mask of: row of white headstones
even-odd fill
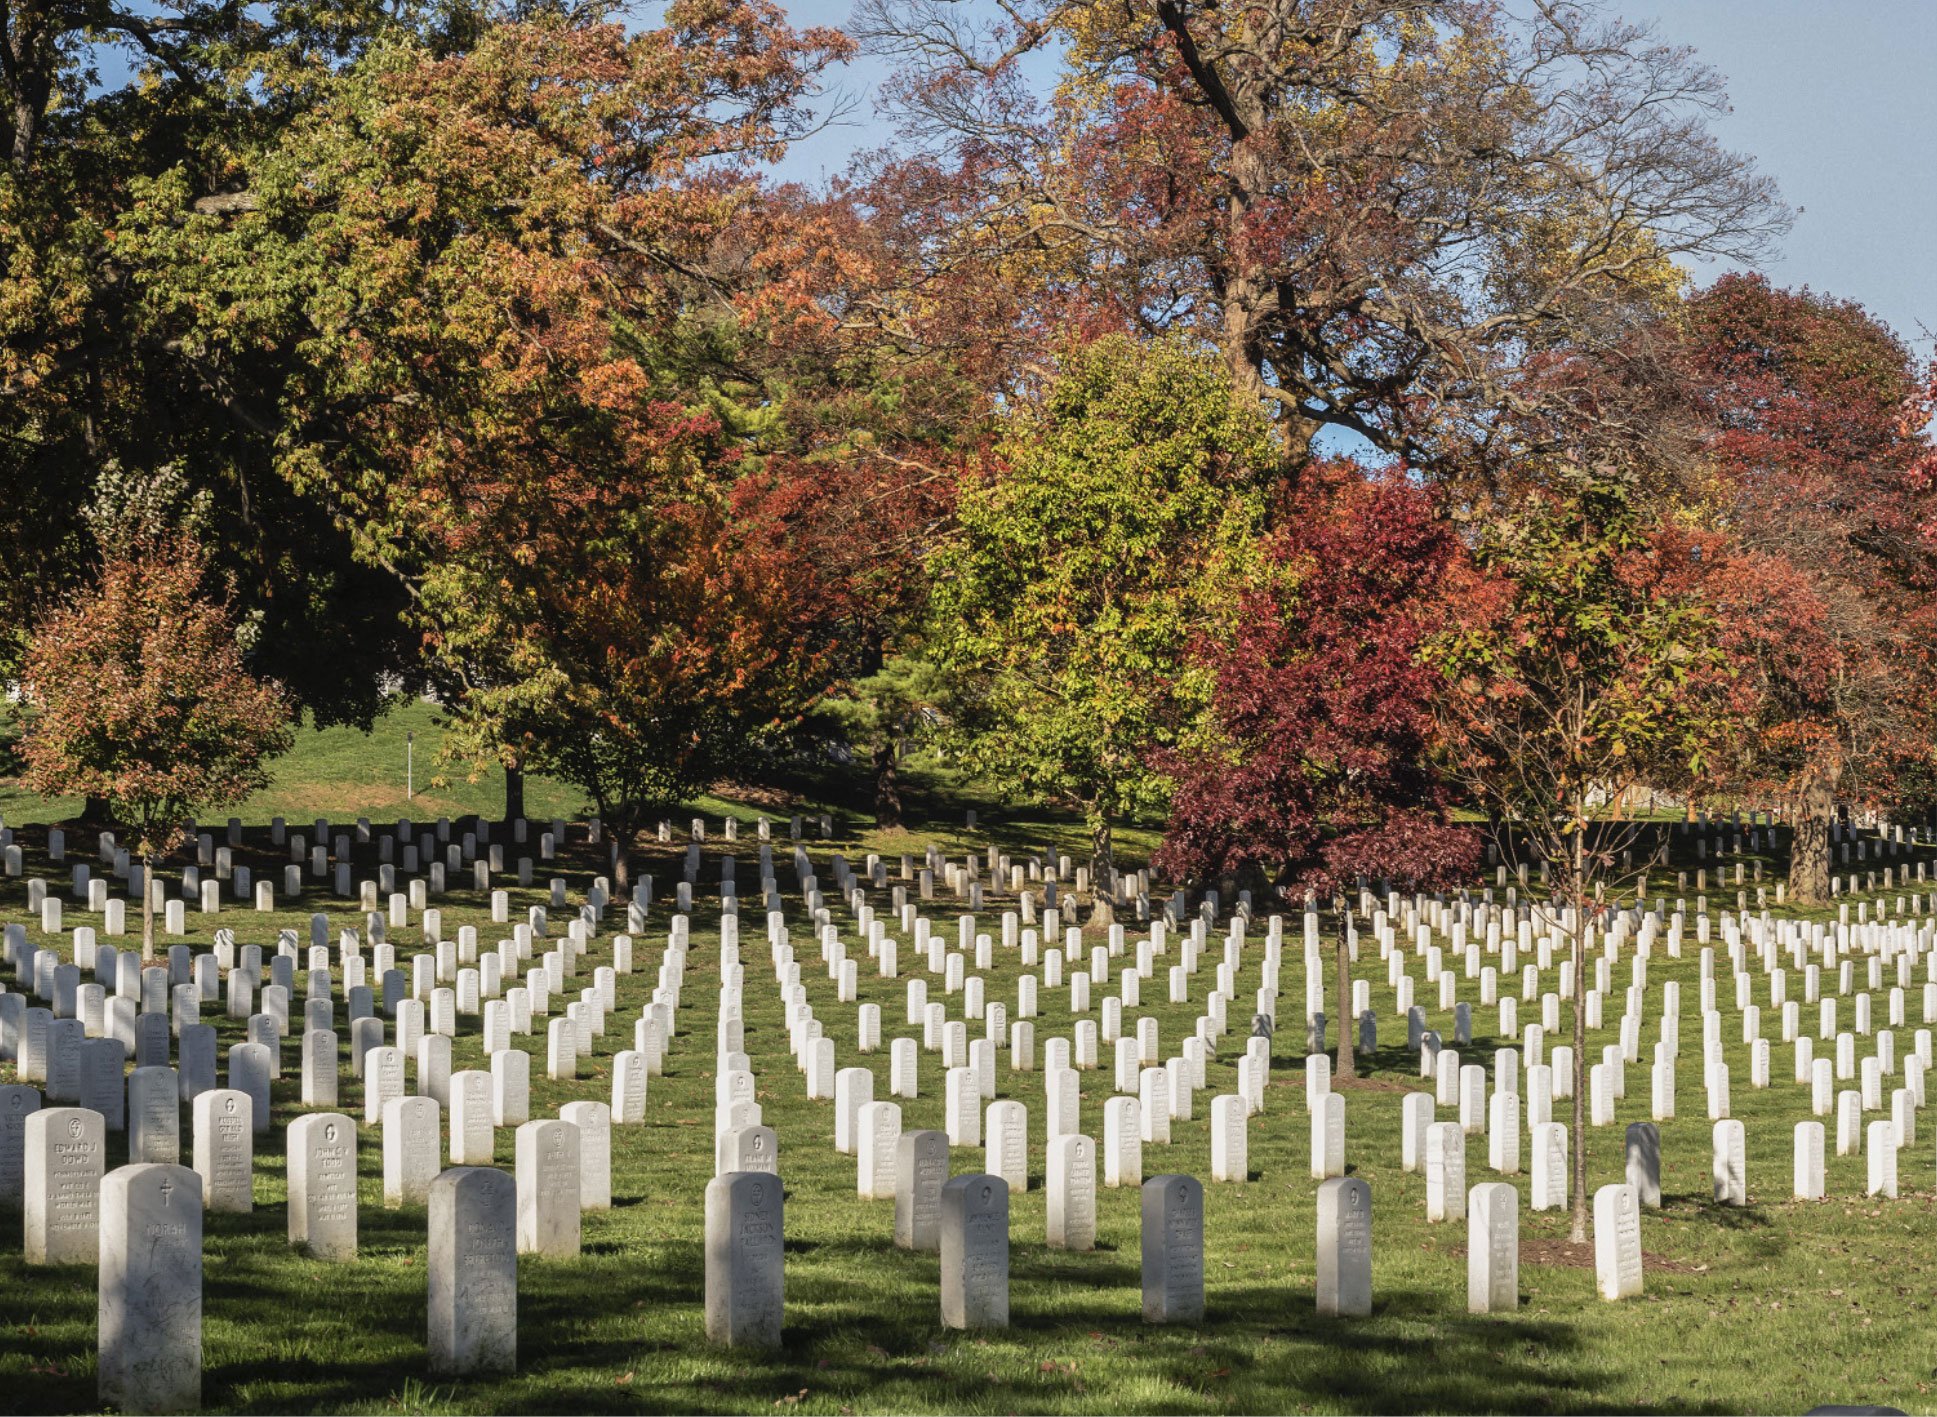
[[[1221,1147],[1214,1141],[1213,1173],[1239,1177],[1244,1174],[1242,1168],[1231,1164],[1234,1150],[1241,1151],[1242,1147],[1241,1137],[1242,1119],[1244,1115],[1254,1109],[1251,1098],[1243,1093],[1228,1099],[1223,1099],[1228,1105],[1227,1109],[1232,1117],[1232,1122],[1227,1124],[1227,1133],[1224,1143]],[[458,1088],[452,1104],[453,1110],[453,1160],[462,1161],[466,1158],[469,1148],[464,1138],[468,1136],[473,1129],[467,1125],[458,1125],[457,1111],[463,1109],[474,1115],[483,1116],[484,1110],[481,1100],[474,1100],[478,1089],[474,1080],[484,1076],[473,1072]],[[573,1045],[568,1056],[572,1059],[572,1065],[575,1070],[575,1063],[578,1053],[576,1020],[553,1020],[552,1045],[550,1053],[553,1070],[561,1075],[569,1075],[562,1072],[562,1068],[566,1066],[561,1059],[562,1043],[569,1040]],[[422,1087],[427,1075],[433,1077],[437,1074],[436,1059],[436,1050],[440,1041],[447,1045],[448,1041],[445,1035],[434,1034],[423,1041],[430,1045],[431,1052],[428,1056],[430,1063],[429,1067],[425,1066],[427,1056],[421,1043],[419,1047],[419,1080]],[[991,1128],[991,1137],[992,1143],[998,1134],[1003,1138],[1002,1145],[993,1149],[1006,1158],[1013,1153],[1013,1144],[1008,1138],[1013,1135],[1015,1129],[1008,1119],[998,1114],[996,1126]],[[1329,1115],[1324,1130],[1328,1137],[1326,1151],[1342,1151],[1342,1125],[1335,1129],[1330,1125],[1329,1116],[1333,1114],[1330,1110],[1335,1106],[1342,1109],[1342,1100],[1335,1097],[1329,1097],[1324,1106]],[[971,1071],[965,1064],[957,1062],[950,1069],[950,1080],[954,1085],[954,1092],[961,1097],[968,1097],[970,1079],[964,1075]],[[1051,1067],[1044,1070],[1053,1076],[1064,1073],[1072,1073],[1076,1070],[1060,1066],[1060,1061],[1055,1055],[1057,1051],[1054,1044],[1061,1043],[1068,1047],[1068,1040],[1051,1040]],[[1315,949],[1308,943],[1306,957],[1309,998],[1311,991],[1311,981],[1321,973],[1314,967],[1317,963]],[[387,1159],[393,1152],[399,1155],[407,1155],[422,1149],[405,1145],[388,1145],[390,1128],[386,1127],[386,1145],[385,1149]],[[823,956],[832,960],[838,971],[843,964],[852,962],[833,959],[834,949],[837,945],[837,941],[829,941],[823,930]],[[1227,957],[1223,968],[1235,969],[1236,948],[1241,942],[1241,936],[1227,943]],[[414,1129],[400,1108],[397,1115],[397,1130],[400,1134],[408,1130],[423,1131],[421,1120]],[[296,1225],[295,1215],[298,1210],[313,1210],[323,1214],[334,1214],[333,1207],[326,1205],[315,1207],[292,1205],[292,1228]],[[378,1060],[377,1075],[379,1079],[392,1075],[391,1059],[385,1058]],[[1162,1069],[1147,1069],[1139,1070],[1144,1074],[1162,1071],[1166,1076],[1167,1082],[1180,1073],[1182,1069],[1167,1065]],[[837,1118],[851,1118],[860,1104],[846,1108],[837,1107]],[[1205,1026],[1213,1023],[1209,1013],[1198,1021],[1200,1025],[1198,1037],[1202,1039],[1207,1030]],[[856,1080],[850,1080],[848,1090],[850,1104],[854,1104],[855,1099],[859,1097],[859,1089],[855,1084]],[[574,1008],[598,1008],[597,1002],[590,998],[582,998]],[[1273,936],[1267,947],[1267,960],[1269,964],[1276,964],[1270,952],[1276,943],[1276,931],[1274,927]],[[817,1078],[825,1078],[827,1069],[809,1065],[809,1072]],[[1119,1130],[1135,1136],[1142,1130],[1138,1125],[1125,1127],[1119,1122]],[[538,1146],[538,1135],[534,1133],[532,1139],[534,1150],[534,1157],[543,1156],[544,1149]],[[962,1114],[963,1108],[959,1105],[950,1108],[952,1126],[956,1123],[956,1118]],[[649,1025],[661,1021],[656,1018],[641,1018],[638,1027],[642,1030],[646,1029]],[[249,1061],[246,1054],[239,1060],[237,1056],[238,1050],[231,1050],[231,1068],[234,1069],[238,1061]],[[785,964],[792,964],[790,959],[783,962],[780,958],[780,949],[786,948],[790,954],[790,947],[781,947],[776,946],[776,963],[784,968]],[[629,1067],[615,1070],[621,1082],[633,1072],[633,1068]],[[492,1101],[493,1120],[496,1121],[501,1097],[494,1095]],[[330,1117],[323,1119],[331,1127],[337,1127],[348,1120]],[[826,1054],[826,1049],[817,1046],[811,1049],[816,1062]],[[803,1037],[800,1041],[804,1043],[811,1042],[815,1044],[826,1043],[831,1049],[831,1041]],[[401,1058],[394,1060],[394,1076],[401,1078]],[[435,1130],[435,1120],[431,1124],[432,1150],[434,1155],[436,1149]],[[1340,1145],[1335,1148],[1330,1146],[1329,1137],[1334,1134],[1338,1135]],[[548,962],[555,969],[564,962],[557,958],[558,952],[554,952],[554,959]],[[382,1100],[386,1106],[390,1103],[403,1103],[406,1099],[396,1098],[386,1098]],[[1192,1060],[1187,1058],[1169,1060],[1171,1064],[1190,1064]],[[946,1031],[940,1046],[945,1049],[951,1046],[948,1040],[950,1035]],[[1225,1163],[1221,1168],[1217,1163],[1216,1153],[1221,1152],[1225,1155]],[[669,955],[676,953],[680,956],[679,962],[683,966],[683,947],[676,951],[669,948]],[[1123,1098],[1112,1100],[1121,1103],[1141,1102],[1142,1098],[1136,1099]],[[799,1009],[805,1001],[795,1000],[789,1004],[790,1009]],[[856,1134],[864,1138],[868,1135],[868,1128],[856,1128]],[[380,1096],[386,1088],[380,1080],[374,1091]],[[662,966],[661,993],[666,992],[666,980],[664,976],[664,966]],[[520,1156],[524,1154],[526,1148],[524,1137],[521,1133],[520,1142]],[[672,991],[672,1004],[677,1005],[677,987],[675,982]],[[338,1135],[331,1135],[325,1139],[331,1146],[336,1143]],[[1452,1169],[1449,1159],[1439,1168],[1444,1172]],[[576,940],[571,942],[575,949],[582,949],[583,940]],[[1067,1079],[1058,1079],[1064,1091],[1069,1091]],[[580,1159],[580,1165],[572,1169],[582,1172],[585,1160],[590,1158]],[[722,1079],[730,1076],[732,1068],[722,1070]],[[573,1207],[573,1231],[576,1232],[576,1207]],[[432,968],[444,962],[432,956]],[[946,977],[950,972],[948,966],[945,962],[941,971]],[[1229,984],[1229,980],[1220,973],[1220,985]],[[252,1095],[247,1098],[252,1111],[256,1100]],[[354,1190],[352,1184],[350,1206],[353,1212],[354,1204]],[[265,1047],[261,1044],[240,1045],[242,1048]],[[1000,1168],[992,1165],[990,1174],[1000,1174]],[[531,1124],[536,1127],[551,1126],[555,1127],[561,1124],[542,1124]],[[333,1046],[326,1055],[333,1060],[335,1055]],[[1232,1146],[1231,1139],[1234,1134],[1238,1139],[1236,1148]],[[1052,1168],[1052,1186],[1055,1186],[1056,1169]],[[1119,1042],[1120,1063],[1125,1050]],[[420,968],[415,971],[420,981],[424,971]],[[1079,1022],[1079,1034],[1077,1046],[1081,1047],[1081,1027]],[[1218,993],[1229,995],[1230,989],[1219,989]],[[354,1164],[352,1160],[349,1175],[354,1178]],[[1188,1094],[1187,1089],[1184,1094],[1185,1098],[1183,1105],[1188,1106]],[[641,1048],[633,1051],[640,1054],[646,1053],[647,1049]],[[1311,1076],[1321,1076],[1320,1070],[1314,1069]],[[1264,1063],[1268,1067],[1268,1047],[1265,1053]],[[1461,1164],[1459,1169],[1463,1169],[1463,1138],[1461,1144],[1462,1149]],[[841,1129],[839,1119],[836,1124],[837,1137]],[[1150,1080],[1143,1075],[1139,1083],[1146,1083]],[[1005,928],[1013,928],[1013,922],[1005,922]],[[1314,1151],[1315,1157],[1320,1149],[1315,1141]],[[1433,1169],[1429,1153],[1428,1164],[1429,1172]],[[655,1007],[665,1001],[655,998]],[[555,1194],[560,1190],[557,1186],[549,1189]],[[320,1120],[315,1118],[300,1119],[306,1122]],[[322,1167],[313,1169],[326,1172],[330,1168]],[[1139,942],[1140,953],[1143,946],[1151,942]],[[1175,1112],[1176,1104],[1170,1103],[1170,1110]],[[1080,1148],[1076,1148],[1076,1157],[1080,1160]],[[646,1060],[642,1056],[639,1060],[639,1065],[643,1065]],[[386,1109],[385,1120],[389,1122],[390,1114]],[[790,1025],[799,1023],[801,1020],[798,1016]],[[837,1080],[834,1091],[838,1093],[840,1088]],[[897,1040],[897,1042],[912,1043],[912,1040]],[[649,1006],[648,1013],[654,1013],[654,1007]],[[960,1124],[964,1129],[969,1124],[965,1121]],[[1077,987],[1072,979],[1072,993]],[[574,1104],[581,1105],[599,1106],[601,1104]],[[1495,1103],[1502,1094],[1496,1093]],[[416,999],[403,1002],[422,1002]],[[1143,1041],[1139,1036],[1138,1043],[1140,1047]],[[811,1021],[811,1010],[806,1017]],[[803,1035],[807,1030],[796,1030]],[[1313,1087],[1308,1079],[1308,1090]],[[1275,979],[1272,991],[1275,997]],[[557,1149],[562,1149],[563,1143],[559,1143]],[[1315,1117],[1319,1108],[1314,1106]],[[1117,1155],[1120,1160],[1121,1153],[1119,1148]],[[233,1099],[227,1099],[233,1107]],[[314,1241],[309,1241],[314,1249],[315,1245]],[[306,1055],[312,1050],[305,1048]],[[801,1052],[806,1053],[808,1049],[802,1048]],[[349,957],[344,960],[347,967]],[[930,1044],[934,1045],[934,1040],[930,1038]],[[327,976],[324,983],[327,990]],[[142,1109],[136,1108],[137,1115]],[[1153,1106],[1152,1112],[1159,1110]],[[858,1117],[854,1117],[853,1121],[859,1121]],[[979,1074],[980,1068],[973,1071]],[[770,887],[771,883],[762,883]],[[931,950],[931,968],[933,963]],[[403,1023],[400,1018],[400,1030]],[[312,1030],[312,1032],[321,1032],[321,1030]],[[992,1108],[1001,1104],[992,1104]],[[1442,1197],[1442,1209],[1445,1209]],[[1016,1107],[1020,1104],[1009,1104]],[[1736,1150],[1739,1156],[1739,1145]],[[245,1089],[246,1093],[253,1089]],[[837,1103],[841,1100],[836,1096]],[[1119,1169],[1120,1176],[1124,1173]],[[732,917],[737,922],[738,917]],[[367,1063],[369,1059],[361,1060]],[[979,1085],[975,1091],[980,1091]],[[1119,1107],[1119,1112],[1125,1110]],[[1013,1117],[1011,1112],[1007,1117]],[[609,1150],[607,1153],[609,1165]],[[1463,1190],[1463,1185],[1457,1189]],[[1482,1248],[1492,1249],[1492,1246]],[[1078,1141],[1088,1140],[1079,1138]],[[432,1042],[433,1038],[439,1042]],[[502,1093],[501,1088],[496,1091]],[[1315,1124],[1315,1131],[1319,1130]],[[1463,1137],[1463,1130],[1459,1133]],[[353,1143],[351,1153],[353,1157]],[[1496,1076],[1499,1071],[1496,1067]],[[924,1009],[925,1016],[928,1011]],[[609,1176],[607,1183],[609,1189]]]

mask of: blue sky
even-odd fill
[[[1652,23],[1663,41],[1687,45],[1728,78],[1733,111],[1716,125],[1725,146],[1754,157],[1800,214],[1765,271],[1778,285],[1807,286],[1861,302],[1927,356],[1937,329],[1937,82],[1937,0],[1617,0],[1615,11],[1630,21]],[[892,134],[872,113],[872,93],[883,72],[878,62],[862,59],[839,79],[853,107],[848,121],[799,144],[786,163],[787,175],[810,181],[841,172],[853,151],[881,144]],[[852,0],[796,0],[787,7],[796,24],[842,25]],[[1694,271],[1704,283],[1720,271],[1719,266]]]

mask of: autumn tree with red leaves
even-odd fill
[[[97,581],[39,623],[28,646],[21,682],[28,723],[20,745],[29,789],[47,796],[83,795],[105,799],[115,820],[131,830],[134,854],[143,862],[142,931],[144,959],[154,959],[152,866],[189,831],[196,810],[236,804],[267,783],[265,762],[291,746],[290,705],[279,685],[256,678],[244,662],[232,608],[206,592],[207,554],[190,538],[174,537],[148,542],[106,561]]]
[[[1432,889],[1465,877],[1475,860],[1470,833],[1435,833],[1452,800],[1430,760],[1436,675],[1418,659],[1421,645],[1446,620],[1464,552],[1457,538],[1432,510],[1430,495],[1397,474],[1377,474],[1343,461],[1310,465],[1278,501],[1266,547],[1266,584],[1242,598],[1233,639],[1200,642],[1194,652],[1215,676],[1206,742],[1161,755],[1176,781],[1172,815],[1157,863],[1172,875],[1201,879],[1227,873],[1254,875],[1278,893],[1313,889],[1324,895],[1360,877],[1379,877]]]
[[[1859,306],[1813,293],[1776,290],[1758,276],[1726,276],[1689,303],[1686,321],[1687,388],[1702,425],[1710,484],[1699,527],[1685,538],[1705,569],[1704,588],[1720,615],[1722,641],[1739,673],[1735,703],[1744,724],[1726,783],[1741,794],[1781,800],[1794,823],[1788,888],[1799,903],[1818,903],[1829,895],[1830,819],[1842,802],[1888,811],[1922,783],[1937,732],[1937,539],[1933,539],[1928,394],[1904,345]]]
[[[1194,651],[1215,677],[1203,740],[1157,757],[1175,783],[1170,821],[1153,865],[1177,878],[1202,879],[1228,873],[1258,876],[1281,897],[1297,891],[1334,896],[1356,881],[1379,878],[1432,890],[1470,879],[1480,860],[1479,836],[1448,821],[1451,794],[1431,758],[1437,676],[1419,658],[1422,645],[1449,617],[1464,570],[1464,547],[1433,510],[1429,494],[1397,474],[1374,474],[1349,462],[1310,465],[1281,498],[1266,549],[1266,582],[1241,601],[1234,638],[1201,642]],[[1355,1076],[1344,929],[1337,936],[1338,1076]]]

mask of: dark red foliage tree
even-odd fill
[[[1417,647],[1444,618],[1463,553],[1451,529],[1434,515],[1428,494],[1398,475],[1370,475],[1350,462],[1311,466],[1288,494],[1268,550],[1275,570],[1267,587],[1245,598],[1241,630],[1233,642],[1200,647],[1216,678],[1210,751],[1171,754],[1166,765],[1177,782],[1172,819],[1156,864],[1178,876],[1255,875],[1281,889],[1331,889],[1360,875],[1434,886],[1470,872],[1479,848],[1473,833],[1443,827],[1448,793],[1428,762],[1435,674],[1417,661]]]

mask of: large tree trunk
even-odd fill
[[[1335,944],[1335,984],[1337,995],[1335,1006],[1339,1020],[1335,1077],[1341,1079],[1356,1078],[1354,1029],[1355,1021],[1350,1006],[1350,970],[1346,923],[1347,911],[1342,907],[1337,913],[1337,930]]]
[[[1792,903],[1800,905],[1819,905],[1828,899],[1830,892],[1830,821],[1834,806],[1833,785],[1823,777],[1809,782],[1799,796],[1792,834],[1788,887]]]
[[[112,825],[112,815],[110,803],[104,795],[89,795],[85,798],[80,820],[84,825],[103,827]]]
[[[526,816],[525,798],[525,772],[521,759],[507,763],[505,767],[505,787],[504,822],[508,825]]]
[[[1111,825],[1107,815],[1098,814],[1092,817],[1090,824],[1091,844],[1090,870],[1091,874],[1092,912],[1089,923],[1093,927],[1107,927],[1114,923],[1114,902],[1112,893],[1114,874],[1113,842]]]
[[[154,896],[154,862],[152,857],[143,855],[142,862],[141,905],[142,935],[142,949],[144,964],[153,963],[155,959],[154,916],[153,902]]]
[[[632,826],[616,827],[612,829],[613,894],[615,900],[630,901],[632,893],[632,877],[631,860],[634,832]]]
[[[875,745],[872,756],[874,775],[874,809],[878,828],[883,830],[898,829],[903,825],[903,806],[898,777],[899,741],[891,732]]]

